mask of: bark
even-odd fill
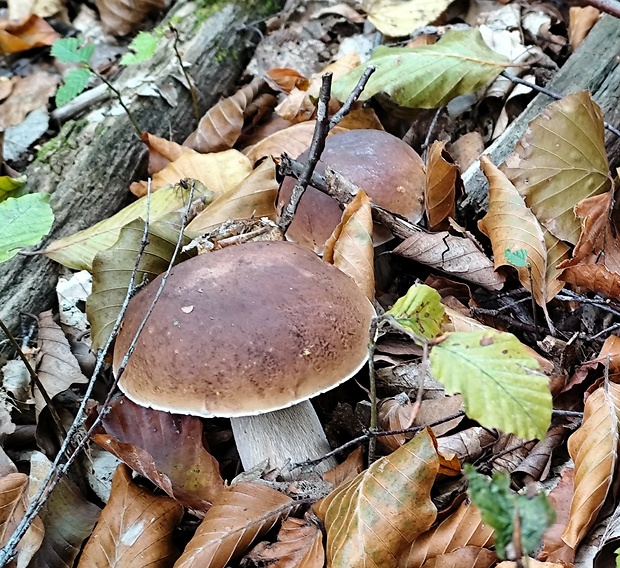
[[[113,214],[129,202],[129,182],[146,177],[146,150],[115,98],[108,98],[83,117],[64,124],[56,138],[26,170],[30,190],[51,193],[51,204],[55,214],[55,224],[43,245],[87,227]],[[237,0],[225,4],[206,19],[189,0],[179,0],[169,12],[162,27],[171,19],[180,34],[179,50],[197,89],[200,112],[205,112],[224,94],[230,94],[261,36],[255,24],[284,3],[279,0]],[[143,131],[182,142],[196,126],[189,90],[183,86],[184,79],[172,46],[172,38],[163,38],[153,58],[146,63],[123,70],[113,84],[120,92]],[[18,330],[21,312],[37,313],[52,306],[59,266],[45,257],[19,255],[0,266],[0,316],[14,331]],[[159,95],[157,89],[164,91],[169,102]]]
[[[601,106],[606,122],[617,127],[620,121],[620,60],[617,55],[620,51],[620,20],[609,16],[603,16],[595,25],[586,39],[558,72],[546,88],[558,94],[567,94],[586,89],[590,91],[594,100]],[[530,122],[553,100],[547,96],[539,93],[526,109],[487,150],[495,164],[500,164],[509,156]],[[480,170],[479,162],[475,162],[463,175],[465,186],[465,197],[460,206],[460,214],[465,218],[480,218],[486,213],[488,202],[488,182]],[[610,157],[612,170],[620,164],[620,140],[608,131],[606,137],[607,152]]]

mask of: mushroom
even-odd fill
[[[135,403],[163,411],[207,417],[230,417],[241,462],[246,470],[269,458],[270,467],[281,467],[289,460],[296,462],[325,455],[330,448],[320,423],[309,399],[333,388],[355,375],[367,360],[368,328],[375,309],[352,279],[308,250],[292,243],[275,241],[248,243],[197,256],[173,268],[165,287],[144,328],[119,382],[120,389]],[[115,344],[114,367],[115,373],[159,286],[161,275],[131,299]]]
[[[423,196],[426,180],[425,166],[419,155],[406,142],[384,131],[357,129],[328,137],[322,154],[315,171],[323,174],[327,165],[365,191],[375,203],[416,223],[423,217]],[[323,253],[326,241],[341,220],[342,212],[337,201],[309,185],[301,200],[294,218],[287,232],[287,238],[313,250],[319,254]],[[278,203],[287,203],[295,180],[289,177],[283,181]],[[390,239],[392,235],[386,230],[375,225],[375,244],[380,244]],[[298,160],[304,162],[308,155],[308,150],[299,156]]]

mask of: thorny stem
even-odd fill
[[[78,441],[73,452],[65,464],[61,464],[65,454],[70,448],[72,441],[82,426],[86,418],[86,407],[108,351],[116,335],[126,311],[134,289],[135,280],[143,253],[148,241],[148,234],[150,210],[150,196],[151,180],[149,179],[147,190],[147,201],[145,227],[141,244],[132,273],[125,298],[108,339],[98,355],[94,369],[75,418],[59,451],[48,473],[42,482],[38,491],[32,498],[28,507],[22,519],[5,545],[0,551],[0,567],[3,567],[13,559],[19,542],[33,522],[49,496],[78,454],[88,442],[88,437],[83,437]]]
[[[171,24],[169,24],[169,29],[173,32],[174,36],[173,48],[182,71],[185,77],[190,92],[196,123],[199,124],[200,120],[200,113],[199,111],[197,95],[190,76],[184,64],[180,53],[178,49],[179,34],[177,29]]]

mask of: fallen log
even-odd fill
[[[42,148],[37,158],[26,170],[30,190],[49,193],[55,216],[54,227],[43,245],[87,227],[117,212],[129,201],[129,182],[145,177],[146,149],[115,99],[98,96],[91,100],[98,101],[83,117],[65,123],[56,137]],[[206,111],[223,95],[230,94],[261,36],[255,24],[280,8],[284,1],[246,0],[226,3],[208,15],[189,0],[178,0],[160,26],[165,29],[168,22],[173,23],[180,36],[178,47],[197,91],[200,112]],[[196,123],[189,90],[185,87],[183,73],[173,51],[173,37],[162,39],[154,56],[147,62],[124,69],[113,82],[142,130],[182,142],[194,129]],[[0,316],[14,332],[18,330],[21,312],[38,313],[52,306],[59,265],[44,256],[19,255],[0,266]]]

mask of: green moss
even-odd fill
[[[44,144],[37,152],[37,160],[43,163],[47,163],[51,155],[57,151],[63,144],[63,140],[60,136],[56,136]]]
[[[48,164],[53,154],[65,148],[73,148],[69,141],[72,138],[82,130],[88,124],[88,120],[84,119],[74,121],[70,121],[65,124],[59,134],[44,144],[37,152],[37,160]]]
[[[242,8],[255,10],[258,18],[263,18],[274,14],[282,8],[283,1],[279,0],[247,0],[196,0],[197,11],[193,14],[196,18],[195,29],[203,23],[203,22],[229,4],[233,4]]]

